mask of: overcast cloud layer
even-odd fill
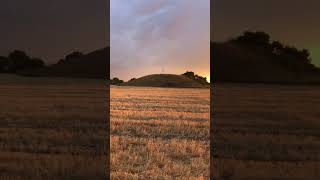
[[[191,70],[204,76],[208,76],[210,71],[209,67],[210,59],[210,51],[209,47],[210,35],[210,0],[157,0],[153,1],[147,0],[111,0],[110,34],[111,56],[111,77],[118,77],[122,79],[127,80],[133,77],[140,77],[148,74],[167,73],[180,74],[187,70]]]

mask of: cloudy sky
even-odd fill
[[[240,0],[216,0],[211,2],[213,15],[211,27],[211,30],[213,34],[212,39],[216,41],[223,41],[231,37],[237,36],[245,30],[259,30],[268,32],[274,40],[279,40],[287,44],[296,46],[299,48],[306,48],[311,50],[313,61],[316,64],[320,67],[320,22],[319,24],[320,13],[319,9],[320,5],[320,0]]]
[[[121,79],[127,80],[133,77],[140,77],[149,74],[168,73],[181,74],[188,70],[193,71],[203,76],[209,77],[210,71],[209,65],[210,61],[210,51],[209,47],[210,35],[210,0],[119,0],[111,0],[110,31],[111,59],[111,77],[118,77]]]
[[[48,63],[54,63],[72,51],[77,50],[84,52],[88,52],[106,47],[107,45],[109,33],[108,28],[109,20],[108,16],[109,8],[106,0],[56,0],[52,1],[40,0],[1,0],[0,5],[0,56],[6,56],[10,52],[15,49],[23,50],[32,56],[43,58]]]

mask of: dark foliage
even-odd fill
[[[59,77],[83,78],[105,79],[109,79],[109,75],[107,69],[109,69],[110,47],[105,47],[107,48],[100,49],[87,54],[83,54],[77,51],[71,53],[64,58],[60,60],[55,64],[39,69],[30,71],[26,71],[20,75],[31,76],[36,76]]]
[[[8,72],[9,68],[8,70],[9,67],[7,66],[9,65],[8,58],[6,57],[0,56],[0,73],[3,73]]]
[[[73,52],[67,55],[65,58],[67,60],[79,58],[83,56],[83,53],[79,52],[80,51],[77,51]]]
[[[110,82],[111,85],[119,85],[123,83],[124,81],[119,79],[119,78],[116,77],[110,80]]]
[[[65,59],[61,59],[55,64],[48,66],[45,65],[44,61],[38,58],[32,58],[28,56],[25,52],[17,50],[11,53],[10,53],[8,57],[0,57],[0,73],[13,73],[26,76],[47,76],[66,77],[89,78],[109,79],[109,74],[106,73],[109,68],[110,48],[106,47],[107,48],[100,49],[87,54],[84,54],[78,51],[73,52],[65,56]]]
[[[40,68],[45,66],[44,61],[38,58],[32,58],[27,55],[24,51],[16,50],[12,52],[11,52],[8,57],[0,57],[0,72],[3,73],[15,73],[19,71],[22,71],[27,69],[31,69]]]
[[[244,34],[230,41],[231,42],[241,43],[246,45],[257,46],[263,47],[266,48],[270,45],[270,37],[267,33],[263,32],[253,32],[245,31]]]
[[[84,56],[84,54],[83,53],[78,51],[75,51],[65,56],[65,59],[60,59],[57,64],[74,63],[72,62],[76,61]]]
[[[269,35],[264,32],[245,32],[240,36],[224,43],[211,43],[211,52],[213,71],[213,81],[251,82],[286,82],[305,81],[311,78],[315,79],[314,77],[319,76],[320,70],[311,63],[310,52],[306,49],[298,50],[296,47],[285,45],[278,41],[272,41]]]
[[[208,83],[206,77],[203,77],[198,75],[191,71],[188,71],[182,74],[183,75],[200,83],[200,84],[207,85]]]
[[[287,46],[278,41],[270,41],[270,37],[267,33],[263,32],[246,32],[240,36],[235,39],[230,41],[230,43],[234,43],[248,48],[252,51],[254,51],[258,53],[262,53],[271,58],[276,59],[281,63],[286,66],[290,66],[296,71],[305,71],[314,70],[313,66],[312,68],[310,53],[307,49],[298,50],[295,46]]]

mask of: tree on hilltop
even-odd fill
[[[207,79],[208,78],[204,77],[198,75],[191,71],[186,71],[186,72],[182,74],[182,75],[194,80],[200,83],[200,84],[204,84],[204,85],[208,84]]]
[[[271,59],[275,60],[279,63],[286,67],[288,67],[297,73],[302,72],[308,71],[312,71],[316,68],[311,63],[312,60],[310,54],[309,50],[305,49],[300,50],[293,46],[284,45],[284,44],[278,41],[271,41],[270,34],[263,32],[254,32],[246,31],[241,35],[231,40],[227,43],[234,43],[243,47],[249,48],[251,52],[259,53],[259,54],[263,53],[263,56],[268,57]]]
[[[125,81],[118,79],[120,78],[114,77],[116,78],[111,79],[110,82],[111,85],[118,85],[123,83]]]

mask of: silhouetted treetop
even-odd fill
[[[45,66],[45,64],[43,60],[39,58],[33,58],[30,60],[33,67],[41,67]]]
[[[12,60],[29,60],[30,58],[24,51],[16,50],[15,50],[9,54],[8,58]]]
[[[282,43],[278,41],[271,41],[270,35],[264,32],[254,32],[246,31],[241,35],[231,40],[229,43],[233,43],[240,44],[240,45],[254,49],[254,51],[258,51],[263,52],[267,55],[271,55],[287,64],[290,63],[287,61],[297,61],[304,62],[310,64],[311,62],[310,52],[306,49],[298,50],[296,47],[292,46],[285,45]]]
[[[267,47],[270,43],[270,35],[264,32],[255,32],[245,31],[242,35],[236,38],[231,40],[231,41],[235,42],[242,43],[250,45],[254,45],[256,46],[258,45]]]
[[[186,72],[182,74],[182,75],[186,76],[190,78],[194,78],[195,77],[195,73],[191,71],[186,71]]]
[[[6,71],[11,72],[16,72],[22,70],[34,68],[39,68],[45,66],[44,61],[38,58],[30,58],[24,51],[18,50],[13,50],[15,51],[11,52],[8,56],[7,64],[2,66],[5,66]]]
[[[110,80],[110,82],[111,85],[118,85],[124,82],[124,81],[119,79],[119,78],[116,77]]]
[[[277,41],[273,41],[270,35],[264,32],[253,32],[247,31],[239,36],[223,43],[211,43],[211,55],[213,59],[219,59],[212,62],[213,72],[213,81],[263,82],[288,81],[297,81],[297,79],[303,81],[314,76],[319,76],[320,69],[313,65],[309,50],[305,49],[299,49],[293,46],[284,44],[284,43]]]
[[[28,54],[20,50],[16,50],[12,52],[6,57],[0,58],[0,72],[11,73],[27,76],[53,76],[66,77],[89,78],[109,78],[109,76],[106,72],[109,67],[108,59],[110,58],[110,49],[111,48],[107,47],[85,54],[78,51],[74,51],[67,55],[62,59],[60,59],[58,63],[46,66],[43,60],[39,58],[30,57]]]
[[[66,58],[64,59],[60,59],[57,63],[57,64],[61,64],[73,62],[84,56],[84,55],[83,53],[78,51],[73,51],[75,52],[72,52],[64,57]]]
[[[182,74],[182,75],[194,80],[200,83],[201,84],[205,85],[208,84],[206,77],[203,77],[198,75],[191,71],[186,71],[186,72]]]
[[[78,51],[75,51],[71,53],[67,55],[66,55],[65,59],[67,60],[80,58],[81,57],[84,55],[83,53]]]

